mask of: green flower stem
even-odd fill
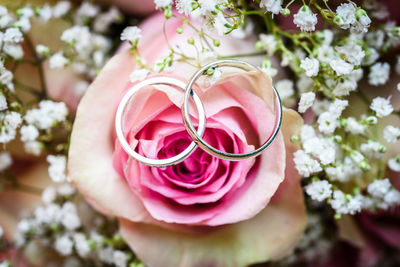
[[[41,94],[41,98],[47,98],[48,96],[47,88],[46,83],[44,71],[42,63],[42,61],[37,54],[32,42],[29,36],[25,35],[24,38],[36,62],[37,68],[38,66],[39,76],[40,82],[42,90]]]
[[[219,56],[219,59],[229,59],[234,58],[251,57],[260,56],[265,55],[265,52],[255,52],[253,53],[238,54],[223,56]]]
[[[13,80],[13,82],[16,86],[22,90],[27,92],[31,94],[40,99],[42,95],[42,93],[34,88],[24,84],[16,80]]]

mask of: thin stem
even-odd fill
[[[238,54],[223,56],[218,57],[221,59],[240,58],[243,57],[247,57],[260,56],[265,54],[265,52],[254,52],[254,53]]]
[[[32,55],[33,55],[35,60],[38,67],[39,75],[40,82],[42,90],[41,95],[42,98],[46,98],[48,95],[45,77],[44,71],[43,67],[42,62],[38,56],[31,40],[29,37],[30,36],[25,35],[24,37],[28,46],[31,51]]]
[[[27,92],[33,95],[34,95],[39,98],[42,96],[42,93],[32,87],[31,87],[20,82],[16,80],[13,80],[14,84],[22,90]]]
[[[370,101],[368,97],[360,90],[359,91],[358,89],[357,94],[359,97],[364,103],[365,104],[368,106],[370,105]]]
[[[36,195],[41,195],[43,189],[35,187],[29,185],[19,184],[19,183],[13,186],[14,189],[22,191],[28,193]]]

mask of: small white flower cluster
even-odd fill
[[[80,203],[73,201],[76,191],[74,187],[67,183],[63,184],[59,184],[57,188],[53,186],[47,187],[42,194],[43,205],[37,206],[31,216],[21,220],[18,224],[15,240],[18,246],[24,246],[33,240],[40,240],[39,244],[43,244],[47,247],[50,245],[61,256],[65,257],[66,262],[74,259],[75,265],[82,265],[91,262],[110,264],[117,266],[128,266],[133,257],[132,252],[120,249],[123,241],[118,234],[104,235],[99,232],[106,223],[110,223],[105,218],[95,214],[93,210],[84,202]],[[91,225],[84,225],[85,222]]]
[[[22,58],[24,54],[22,47],[19,43],[21,43],[24,39],[22,34],[30,30],[30,24],[29,19],[31,15],[29,13],[23,14],[17,18],[8,12],[7,8],[3,6],[0,6],[0,43],[1,51],[13,59],[18,60]]]
[[[315,31],[315,26],[317,23],[317,15],[311,11],[311,10],[307,5],[303,5],[294,16],[294,21],[293,19],[294,24],[298,26],[301,30],[301,31],[312,32],[310,31]]]
[[[135,26],[130,26],[126,28],[125,28],[121,34],[121,40],[123,41],[125,40],[130,42],[131,43],[137,43],[141,37],[141,30],[139,27]]]
[[[11,155],[9,152],[0,152],[0,172],[5,170],[11,166],[13,162]]]
[[[336,11],[336,15],[334,19],[335,23],[343,29],[349,29],[350,27],[351,32],[359,34],[359,33],[363,33],[368,31],[368,27],[370,26],[371,20],[368,16],[365,10],[356,6],[352,3],[343,3],[337,7]]]
[[[56,156],[52,155],[48,155],[50,156],[47,156],[47,160],[50,165],[48,171],[49,171],[49,175],[53,182],[57,183],[61,183],[66,182],[66,163],[67,161],[65,156],[63,155]]]
[[[268,11],[276,15],[280,13],[281,13],[282,9],[282,5],[281,7],[282,1],[280,0],[261,0],[260,3],[260,7],[265,7],[267,11]]]
[[[8,111],[0,113],[1,128],[0,129],[0,143],[7,143],[15,139],[17,132],[18,127],[22,124],[22,119],[21,114],[13,111]]]
[[[72,10],[72,14],[74,21],[74,25],[70,28],[65,30],[62,34],[60,38],[66,45],[64,49],[55,52],[50,55],[48,50],[42,50],[46,56],[49,56],[49,65],[51,69],[64,68],[71,65],[73,70],[76,74],[82,75],[86,75],[90,78],[94,78],[108,59],[111,47],[111,39],[104,34],[110,29],[112,24],[121,22],[123,17],[116,7],[111,7],[106,12],[101,12],[100,7],[94,4],[87,2],[83,2],[77,10]],[[82,95],[82,90],[76,90],[79,97]]]
[[[35,155],[39,155],[44,147],[43,143],[37,140],[40,135],[40,130],[47,130],[66,120],[68,114],[68,110],[64,102],[54,102],[50,100],[44,100],[39,103],[39,107],[27,111],[24,117],[24,120],[27,124],[21,127],[20,132],[21,136],[21,140],[24,144],[25,151],[31,154]]]

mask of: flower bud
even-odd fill
[[[392,32],[393,36],[398,37],[400,37],[400,27],[397,27],[393,28],[391,32]]]
[[[368,16],[365,10],[357,7],[355,13],[356,17],[360,23],[364,26],[369,26],[370,22],[371,24],[371,20]]]
[[[378,120],[375,116],[370,116],[366,118],[365,121],[366,123],[370,125],[374,125],[377,124]]]
[[[187,39],[188,44],[193,45],[194,43],[194,39],[191,37]]]
[[[371,169],[371,167],[367,162],[363,160],[363,162],[362,160],[359,164],[359,168],[360,167],[362,171],[367,172]]]
[[[299,141],[299,137],[297,135],[293,135],[291,138],[291,142],[293,142],[294,143]]]
[[[264,48],[264,46],[261,41],[257,41],[255,45],[256,49],[259,50],[263,50]]]
[[[282,8],[281,14],[284,16],[289,16],[291,12],[290,11],[288,8],[284,8],[283,10]]]
[[[342,137],[340,135],[337,135],[333,136],[333,138],[334,142],[338,143],[338,144],[342,142]]]
[[[340,121],[340,126],[344,128],[345,127],[347,126],[347,119],[343,118],[341,118]]]
[[[378,151],[381,153],[386,153],[387,152],[387,148],[383,145],[380,145]]]
[[[216,39],[213,39],[213,44],[215,47],[219,47],[220,45],[220,41]]]
[[[183,28],[182,27],[178,27],[176,30],[176,31],[178,34],[182,34],[183,32]]]

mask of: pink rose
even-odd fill
[[[110,60],[90,87],[79,105],[72,135],[68,166],[69,178],[96,208],[105,213],[119,218],[122,235],[140,259],[150,266],[240,266],[279,258],[290,252],[298,241],[305,227],[305,211],[302,192],[299,182],[300,177],[294,168],[292,156],[297,147],[289,141],[291,136],[297,132],[302,123],[300,116],[292,110],[284,109],[282,130],[271,147],[258,158],[239,162],[233,162],[217,159],[198,148],[188,159],[178,165],[165,168],[151,168],[138,163],[127,156],[115,138],[114,123],[115,112],[123,93],[131,87],[129,76],[135,66],[132,56],[125,49]],[[274,120],[271,102],[271,83],[260,71],[227,77],[206,90],[198,92],[206,110],[207,120],[206,140],[221,150],[238,153],[250,150],[267,138]],[[150,86],[139,92],[124,116],[127,139],[144,155],[155,158],[169,157],[183,150],[191,141],[185,130],[181,118],[182,93],[168,86]],[[139,43],[140,54],[150,64],[168,53],[169,49],[163,36],[159,34],[163,17],[156,14],[142,25],[143,37]],[[178,20],[168,20],[166,30],[169,42],[186,52],[192,49],[186,42],[187,38],[194,35],[188,29],[181,35],[176,34],[176,28],[182,25]],[[253,41],[224,38],[220,50],[227,54],[251,52]],[[184,64],[177,64],[173,66],[173,74],[164,74],[186,81],[196,70]],[[193,112],[194,121],[198,116]]]

